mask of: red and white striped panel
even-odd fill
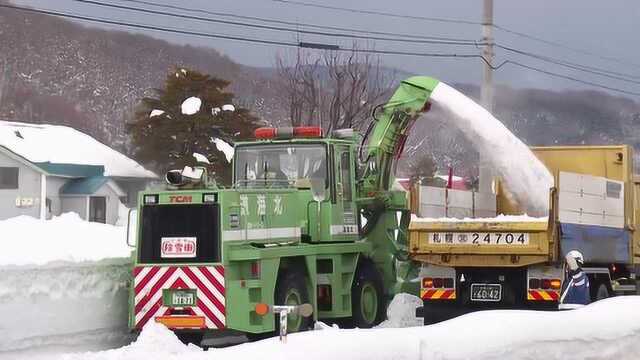
[[[221,329],[225,327],[225,291],[224,266],[138,266],[133,269],[134,281],[134,300],[135,328],[140,329],[151,319],[161,316],[171,314],[171,309],[163,305],[162,298],[162,289],[197,289],[197,306],[184,309],[190,314],[204,317],[206,329]]]

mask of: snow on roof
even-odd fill
[[[135,161],[84,133],[67,126],[0,121],[0,145],[33,163],[73,164],[78,165],[99,165],[104,166],[104,176],[117,177],[158,178],[156,174],[146,169]]]

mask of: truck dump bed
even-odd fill
[[[635,228],[640,212],[634,211],[640,196],[632,175],[632,150],[627,146],[577,146],[532,148],[535,154],[547,167],[554,177],[555,187],[550,190],[550,217],[546,218],[519,218],[514,216],[479,219],[422,218],[414,216],[409,226],[410,248],[413,259],[436,265],[463,267],[514,267],[554,261],[571,248],[580,248],[585,254],[585,261],[612,263],[629,263],[638,262],[640,253],[640,243]],[[496,209],[498,214],[518,214],[522,213],[497,186]]]
[[[521,266],[548,261],[550,252],[552,228],[546,218],[503,217],[459,220],[455,219],[432,219],[418,218],[414,216],[409,226],[410,236],[410,245],[414,260],[423,261],[433,264],[451,266],[481,266],[485,267],[502,266]]]

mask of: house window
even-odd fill
[[[18,189],[18,185],[19,167],[0,167],[0,189]]]
[[[89,221],[93,222],[106,223],[106,197],[94,197],[90,197]]]

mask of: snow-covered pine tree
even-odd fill
[[[196,160],[191,156],[194,152],[206,155],[216,173],[216,180],[223,184],[229,184],[231,179],[231,166],[222,152],[218,150],[211,138],[219,138],[229,143],[252,136],[253,132],[259,125],[259,119],[251,114],[248,109],[233,105],[234,94],[223,90],[229,85],[227,81],[189,69],[176,68],[167,75],[163,89],[153,89],[153,95],[142,99],[135,112],[133,122],[127,127],[132,140],[134,158],[162,174],[171,169],[180,169],[186,165],[193,166]]]

